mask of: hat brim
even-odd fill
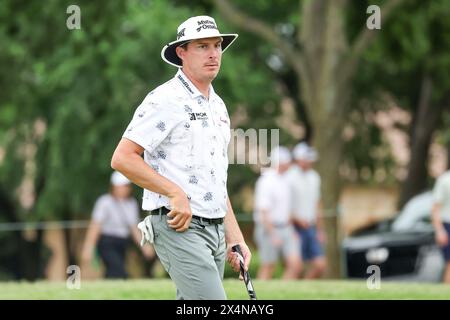
[[[174,41],[164,46],[161,52],[161,56],[164,61],[174,66],[178,67],[182,67],[182,61],[176,53],[176,47],[190,41],[199,39],[203,39],[204,37],[197,38],[186,40],[187,39]],[[222,53],[235,41],[239,34],[220,34],[213,37],[222,37],[223,39],[221,46],[222,46]]]

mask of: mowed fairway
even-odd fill
[[[436,284],[382,282],[380,289],[368,290],[365,281],[324,280],[314,281],[284,281],[280,280],[264,281],[253,280],[254,286],[259,300],[277,300],[330,299],[450,299],[450,285]],[[175,296],[175,288],[172,281],[165,279],[147,280],[107,281],[82,281],[80,289],[68,289],[65,282],[37,282],[33,283],[23,282],[0,282],[0,299],[142,299],[156,299],[173,300]],[[229,300],[247,300],[248,296],[243,283],[237,280],[225,280],[224,284]]]

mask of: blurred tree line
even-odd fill
[[[207,14],[215,17],[220,29],[225,32],[237,31],[241,36],[224,56],[221,72],[214,85],[227,104],[231,117],[239,114],[239,128],[278,128],[276,120],[281,114],[280,102],[286,98],[293,101],[297,119],[306,129],[304,139],[316,146],[320,154],[319,171],[322,175],[329,237],[327,254],[334,261],[338,261],[337,205],[343,178],[340,169],[346,166],[357,172],[359,182],[370,182],[381,167],[392,178],[396,164],[379,127],[372,119],[377,112],[389,108],[389,101],[411,113],[413,121],[402,129],[409,134],[412,155],[405,181],[387,181],[400,185],[402,192],[400,204],[430,185],[427,163],[430,145],[435,137],[444,145],[450,143],[449,116],[450,79],[447,72],[450,62],[450,4],[444,0],[421,2],[417,0],[375,1],[382,9],[382,30],[367,30],[366,25],[368,1],[317,0],[313,1],[232,1],[166,1],[160,0],[106,1],[77,1],[81,11],[81,30],[69,30],[66,26],[68,1],[23,1],[3,0],[0,7],[0,222],[87,219],[96,198],[108,189],[111,155],[134,111],[149,91],[172,77],[176,70],[160,60],[160,50],[165,43],[173,40],[178,24],[190,16]],[[0,263],[7,259],[16,277],[32,279],[42,277],[42,268],[38,268],[42,259],[42,229],[33,241],[26,240],[21,232],[0,232]],[[259,172],[250,166],[230,165],[228,190],[237,213],[243,209],[242,189],[253,185]],[[69,256],[68,264],[77,264],[70,231],[66,230],[65,242]],[[300,140],[281,127],[280,142],[291,147]],[[343,132],[350,129],[354,134],[345,138]],[[340,274],[337,263],[332,276]],[[358,173],[369,170],[368,177]]]
[[[179,23],[194,13],[192,9],[159,1],[97,1],[80,1],[81,17],[81,30],[69,30],[66,26],[68,2],[49,1],[44,4],[38,1],[5,1],[0,4],[0,18],[2,22],[0,32],[0,145],[4,154],[0,168],[0,190],[3,208],[0,212],[0,222],[7,222],[87,219],[95,200],[101,194],[107,192],[111,173],[110,162],[112,154],[135,110],[150,90],[173,77],[177,70],[160,60],[160,51],[164,44],[173,40]],[[248,108],[248,117],[256,118],[260,106],[272,104],[272,110],[266,113],[269,118],[279,111],[274,107],[278,98],[271,90],[260,91],[263,86],[273,86],[267,71],[258,69],[251,56],[242,56],[235,54],[224,59],[222,76],[216,83],[230,107],[230,114],[242,100]],[[38,230],[35,241],[25,240],[20,231],[14,233],[15,241],[11,241],[10,233],[0,233],[0,239],[5,240],[0,253],[16,259],[14,269],[18,277],[36,278],[42,276],[42,270],[37,269],[42,243],[43,230]],[[65,230],[65,241],[70,264],[76,264],[75,248],[69,230]],[[252,171],[243,169],[243,174],[230,183],[230,190],[238,190],[243,183],[252,180]],[[267,127],[271,124],[263,118],[252,122],[251,126]],[[34,246],[29,251],[22,248],[30,241]],[[23,199],[31,188],[31,201]],[[250,75],[244,82],[241,77],[242,73]],[[141,198],[141,191],[136,189],[136,197]]]

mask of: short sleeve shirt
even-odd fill
[[[133,198],[122,200],[115,199],[111,194],[105,194],[98,198],[94,206],[92,216],[93,220],[101,225],[101,233],[105,235],[113,236],[121,238],[127,238],[130,234],[131,227],[136,226],[139,220],[139,207],[137,201]]]
[[[217,218],[224,217],[227,211],[227,180],[228,158],[227,152],[230,139],[230,119],[225,104],[210,85],[209,99],[205,98],[186,76],[180,68],[175,77],[149,93],[136,111],[123,136],[144,148],[144,161],[158,173],[181,187],[187,195],[194,215],[209,218]],[[147,210],[153,210],[164,206],[171,210],[168,198],[152,191],[144,189],[142,209]]]
[[[433,191],[433,196],[434,202],[441,205],[441,217],[443,222],[450,223],[450,171],[448,171],[438,178],[435,184]]]
[[[293,164],[287,173],[293,190],[293,210],[294,216],[307,221],[312,224],[316,223],[317,213],[317,207],[320,197],[321,180],[319,175],[316,171],[312,169],[305,171]]]
[[[275,170],[271,168],[264,171],[257,181],[255,187],[254,220],[257,222],[261,222],[261,210],[266,210],[271,223],[280,225],[284,225],[288,224],[291,216],[291,191],[289,183],[285,174],[280,174]]]

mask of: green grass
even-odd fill
[[[323,280],[313,281],[284,281],[280,280],[262,281],[254,280],[253,283],[259,300],[265,300],[340,299],[440,299],[450,299],[450,286],[441,284],[405,283],[382,282],[379,290],[368,290],[365,281]],[[173,300],[175,296],[175,287],[171,281],[166,279],[144,280],[110,281],[82,281],[80,289],[67,289],[65,282],[0,282],[0,299],[131,299],[164,299]],[[238,300],[247,300],[248,298],[243,282],[228,279],[223,282],[229,299]]]

